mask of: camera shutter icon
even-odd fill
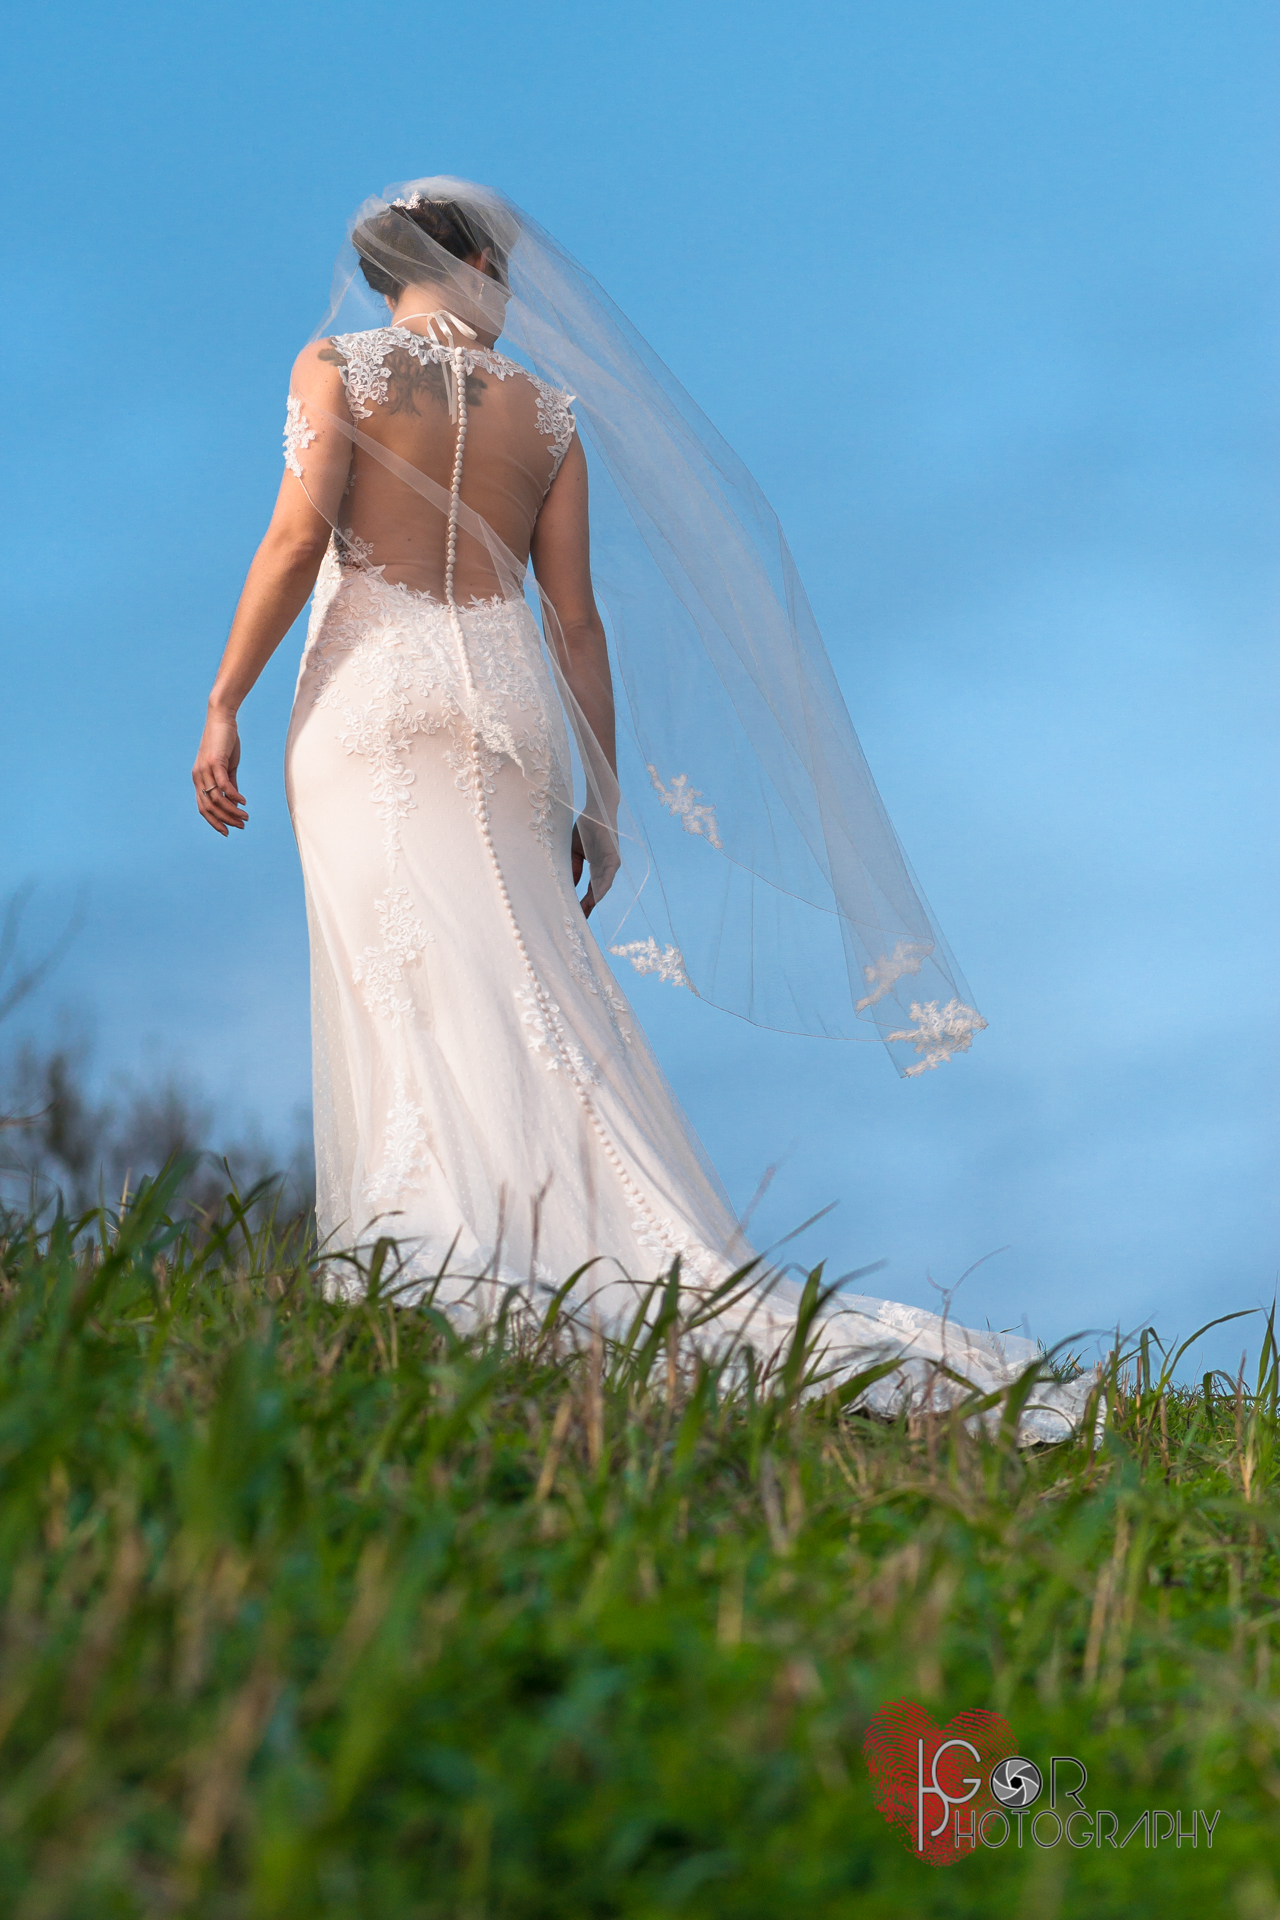
[[[1019,1809],[1032,1805],[1042,1791],[1043,1777],[1038,1767],[1031,1761],[1016,1756],[999,1762],[992,1771],[990,1778],[991,1791],[1001,1806]]]

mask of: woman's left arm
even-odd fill
[[[246,804],[237,784],[240,749],[237,719],[239,708],[310,596],[329,538],[350,467],[352,443],[332,419],[346,416],[345,394],[335,367],[320,361],[318,347],[310,347],[298,358],[292,383],[286,470],[269,527],[251,564],[208,704],[205,726],[192,773],[199,813],[222,836],[247,824]]]

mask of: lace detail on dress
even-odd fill
[[[514,939],[513,960],[525,977],[510,989],[529,1054],[575,1096],[634,1223],[633,1238],[668,1264],[679,1255],[691,1275],[718,1281],[727,1269],[699,1232],[672,1218],[669,1197],[656,1209],[627,1164],[594,1092],[633,1039],[626,1002],[582,927],[569,887],[564,833],[556,833],[556,808],[572,806],[568,735],[535,622],[523,600],[455,602],[453,587],[457,517],[467,424],[466,372],[481,365],[501,379],[524,370],[482,349],[445,348],[398,328],[338,338],[351,412],[364,417],[389,396],[392,350],[440,364],[455,402],[457,427],[444,600],[388,581],[352,532],[337,530],[325,563],[300,677],[300,699],[337,717],[331,745],[363,760],[369,771],[369,800],[383,827],[383,849],[390,872],[384,894],[373,902],[381,939],[358,950],[346,964],[370,1014],[397,1033],[377,1095],[383,1114],[360,1186],[369,1206],[393,1209],[447,1142],[433,1142],[425,1115],[433,1097],[426,1077],[414,1082],[414,999],[405,978],[431,937],[414,909],[418,883],[401,884],[400,824],[415,809],[413,736],[446,732],[436,751],[478,820],[485,858]],[[505,764],[522,776],[530,801],[529,828],[546,852],[556,894],[565,902],[568,951],[549,952],[543,970],[513,905],[489,804]],[[568,397],[534,379],[539,430],[550,440],[557,471],[575,431]],[[640,971],[691,987],[678,948],[659,949],[652,937],[620,949]],[[714,812],[681,776],[663,796],[689,830],[718,841]],[[591,1009],[582,987],[608,1015],[578,1022]],[[428,823],[419,821],[414,836],[420,847]],[[547,984],[559,981],[559,1002]]]
[[[332,543],[340,567],[363,569],[381,574],[385,569],[385,563],[375,567],[372,562],[373,545],[356,535],[352,529],[334,528]]]
[[[387,403],[389,372],[386,362],[390,354],[398,349],[412,354],[422,365],[435,364],[447,367],[455,350],[433,342],[407,328],[389,327],[336,336],[329,343],[341,356],[339,371],[352,415],[358,418],[371,418],[374,407]],[[517,364],[485,348],[463,349],[466,373],[480,369],[501,380],[524,371]]]
[[[601,980],[592,964],[581,929],[582,910],[575,899],[574,906],[563,916],[563,925],[569,949],[570,970],[578,984],[603,1001],[608,1011],[611,1025],[616,1036],[626,1046],[632,1045],[634,1036],[626,1002],[605,969],[605,977]]]
[[[469,811],[477,819],[481,817],[486,801],[494,794],[494,781],[504,758],[500,753],[486,752],[478,740],[468,741],[455,734],[453,744],[444,750],[445,762],[455,771],[455,785],[467,798]]]
[[[864,976],[873,990],[855,1004],[855,1011],[859,1014],[880,1001],[903,976],[918,974],[923,962],[933,951],[932,943],[923,943],[901,938],[896,943],[891,955],[882,955],[871,965],[864,968]]]
[[[422,1109],[410,1099],[402,1069],[397,1069],[394,1098],[388,1113],[381,1160],[375,1173],[365,1183],[364,1196],[370,1207],[389,1206],[399,1200],[403,1192],[416,1184],[412,1176],[426,1170],[425,1148],[429,1140]]]
[[[436,364],[448,375],[456,353],[461,352],[466,375],[480,370],[502,381],[517,375],[529,381],[535,390],[538,430],[551,441],[553,461],[551,479],[555,478],[577,427],[570,405],[575,396],[560,391],[492,349],[477,347],[458,349],[438,344],[405,327],[389,327],[333,337],[329,344],[341,355],[339,370],[351,413],[357,418],[371,418],[374,408],[387,403],[390,372],[386,363],[390,354],[398,350],[411,354],[422,365]]]
[[[935,1318],[924,1310],[891,1302],[879,1302],[877,1317],[879,1321],[892,1327],[897,1331],[911,1334],[923,1330]]]
[[[553,859],[557,849],[555,827],[556,805],[556,793],[565,791],[569,784],[567,771],[555,757],[553,744],[550,766],[537,762],[537,776],[529,782],[528,798],[531,811],[530,831]]]
[[[706,838],[712,847],[723,851],[714,806],[695,804],[703,798],[700,790],[691,788],[687,774],[680,774],[672,777],[669,787],[664,785],[655,766],[648,763],[647,768],[654,788],[667,812],[680,820],[685,832]]]
[[[387,328],[334,337],[331,344],[343,357],[339,369],[351,413],[357,418],[371,418],[374,406],[386,403],[388,388],[388,372],[384,363],[388,353],[396,342]]]
[[[558,1004],[528,985],[515,990],[522,1023],[529,1029],[528,1045],[531,1053],[540,1058],[550,1073],[567,1069],[580,1083],[593,1084],[599,1080],[599,1073],[576,1044],[568,1039],[561,1024],[561,1010]]]
[[[446,608],[429,594],[385,582],[376,568],[362,566],[344,573],[339,591],[326,599],[322,620],[313,619],[303,670],[313,676],[316,706],[338,714],[341,746],[364,759],[370,768],[373,803],[384,825],[384,849],[390,861],[400,852],[400,824],[413,809],[413,776],[406,763],[414,734],[450,729],[449,763],[476,810],[490,793],[504,754],[519,764],[528,782],[532,832],[552,854],[556,805],[569,803],[568,751],[563,716],[547,671],[535,625],[520,603],[479,601],[461,610],[472,681],[470,688]],[[368,695],[359,705],[350,697],[353,679]],[[469,742],[474,725],[484,752],[475,756]],[[352,670],[339,678],[338,669],[346,661]]]
[[[892,1032],[885,1037],[890,1042],[910,1042],[921,1057],[918,1063],[905,1069],[905,1077],[915,1077],[942,1064],[958,1052],[970,1050],[973,1034],[986,1028],[988,1023],[977,1011],[953,999],[940,1009],[937,1000],[924,1003],[912,1002],[909,1015],[917,1024],[914,1028]]]
[[[463,353],[466,371],[484,370],[500,380],[525,372],[518,364],[489,348],[465,347],[458,349],[432,341],[404,327],[390,327],[379,332],[385,334],[389,343],[384,352],[398,347],[413,354],[422,365],[448,363],[459,349]]]
[[[318,439],[318,433],[311,429],[298,398],[290,393],[287,400],[286,421],[283,438],[283,448],[286,468],[301,481],[303,473],[300,454]]]
[[[537,398],[537,428],[551,440],[553,453],[552,481],[558,472],[576,430],[576,422],[570,406],[576,396],[554,388],[531,373],[529,378],[534,386]]]
[[[661,981],[686,987],[692,992],[697,992],[687,974],[679,947],[668,944],[664,950],[659,948],[652,935],[647,940],[612,946],[609,950],[616,956],[628,958],[637,972],[642,974],[657,973]]]
[[[379,948],[369,944],[356,958],[352,967],[353,982],[364,989],[363,997],[370,1013],[397,1027],[412,1010],[412,999],[398,996],[407,968],[415,963],[426,944],[435,940],[414,913],[407,886],[392,887],[374,903],[383,943]]]
[[[570,955],[570,969],[578,983],[591,991],[598,991],[584,942],[574,924],[571,911],[566,911],[563,917],[563,924]]]
[[[634,1222],[633,1232],[638,1247],[661,1256],[670,1264],[678,1256],[683,1273],[689,1273],[710,1287],[720,1284],[731,1271],[727,1261],[677,1227],[670,1219],[656,1215],[641,1198],[628,1195],[627,1203]]]
[[[383,847],[388,860],[393,862],[401,847],[399,825],[411,811],[413,776],[404,763],[414,733],[435,730],[442,722],[432,726],[424,704],[414,704],[419,689],[409,661],[392,648],[370,648],[356,652],[356,677],[369,689],[369,698],[360,708],[339,698],[337,677],[327,661],[318,662],[320,684],[316,707],[333,707],[340,717],[339,743],[347,753],[360,756],[370,767],[372,805],[383,824]]]

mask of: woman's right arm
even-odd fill
[[[338,368],[319,359],[319,346],[306,348],[296,364],[290,390],[289,459],[270,524],[249,569],[209,701],[205,726],[192,773],[200,815],[222,836],[246,824],[245,801],[236,784],[240,752],[237,718],[239,707],[304,606],[314,586],[349,473],[352,443],[333,420],[349,417]]]
[[[573,829],[573,884],[579,883],[584,857],[591,868],[590,884],[581,902],[587,915],[608,890],[619,867],[616,830],[617,774],[614,696],[605,630],[594,597],[590,568],[588,473],[584,450],[575,434],[544,501],[533,531],[530,552],[536,579],[556,618],[547,636],[568,689],[595,744],[595,765],[590,769],[597,794]]]

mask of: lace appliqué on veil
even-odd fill
[[[988,1022],[976,1011],[954,998],[940,1009],[937,1001],[911,1003],[910,1018],[917,1023],[914,1028],[892,1032],[886,1036],[888,1042],[910,1042],[917,1054],[923,1056],[916,1064],[905,1069],[905,1077],[915,1077],[944,1063],[956,1053],[969,1051],[974,1033],[986,1029]]]
[[[300,455],[319,438],[317,432],[312,430],[297,397],[291,394],[287,400],[283,447],[286,469],[301,481],[303,473]]]
[[[871,965],[864,968],[864,976],[873,990],[855,1004],[855,1012],[861,1013],[879,1002],[903,976],[919,974],[922,962],[934,952],[932,943],[916,942],[900,937],[890,955],[882,955]]]
[[[709,804],[702,805],[696,804],[704,798],[700,790],[690,787],[688,775],[682,774],[673,776],[669,786],[664,785],[655,766],[648,763],[647,768],[653,786],[666,810],[674,817],[679,819],[685,832],[706,838],[711,846],[723,851],[714,807]]]
[[[652,935],[648,939],[610,947],[610,952],[619,957],[627,957],[637,972],[643,974],[656,973],[661,981],[686,987],[692,992],[697,993],[686,972],[682,955],[678,947],[668,943],[665,949],[660,949]]]

